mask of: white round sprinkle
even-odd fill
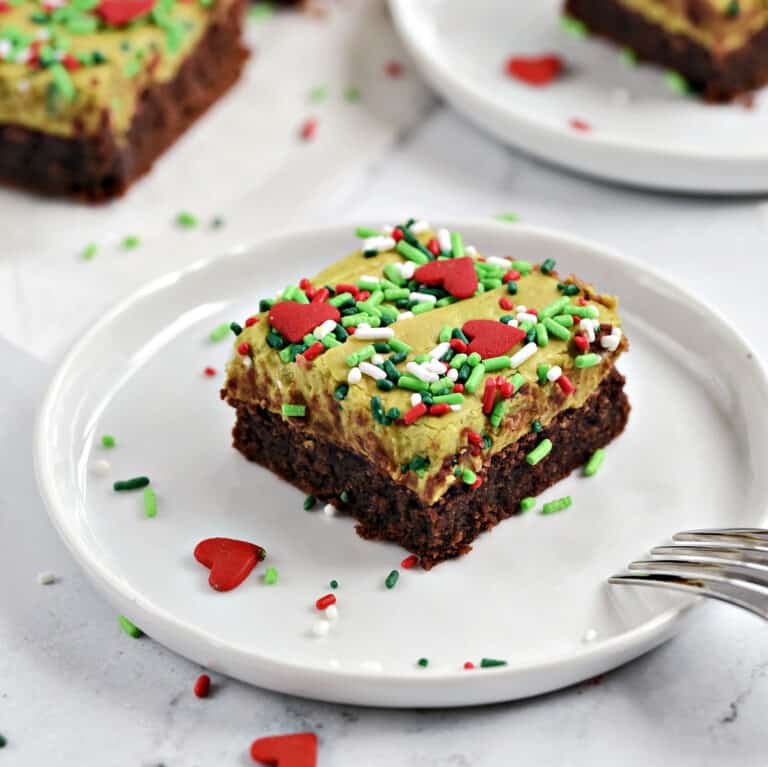
[[[459,370],[452,368],[447,371],[447,376],[450,380],[455,382],[458,378],[459,374]]]
[[[390,225],[386,224],[380,227],[380,231],[385,235],[391,235],[394,230],[394,227]]]
[[[324,637],[328,635],[330,628],[330,623],[326,620],[318,620],[313,624],[312,629],[312,633],[317,637]]]
[[[457,412],[461,411],[463,405],[459,404],[452,404],[454,405],[450,405],[450,407],[453,412]]]
[[[358,367],[354,367],[349,370],[348,376],[348,384],[356,384],[360,382],[362,378],[362,373]]]
[[[582,642],[586,643],[590,643],[594,641],[597,637],[597,631],[593,628],[589,628],[584,634],[582,638]]]
[[[538,316],[536,315],[525,312],[519,312],[517,315],[518,322],[522,322],[527,321],[534,323],[538,323]]]
[[[377,661],[365,661],[360,664],[361,670],[368,672],[379,673],[383,671],[383,667],[381,663]]]
[[[527,308],[523,305],[518,305],[514,308],[516,312],[527,312]]]
[[[335,329],[336,323],[334,320],[327,320],[316,328],[313,332],[314,337],[321,340]]]
[[[252,363],[252,359],[249,356],[245,356],[240,358],[242,362],[242,366],[246,369],[250,367]]]
[[[337,619],[339,615],[337,606],[334,603],[325,609],[325,615],[328,620],[333,621]]]
[[[478,252],[475,246],[466,246],[465,249],[465,255],[472,256],[476,256]]]
[[[91,465],[91,470],[93,474],[100,476],[105,476],[110,473],[111,469],[111,465],[107,460],[103,459],[99,459],[94,461]]]
[[[410,400],[412,407],[414,407],[422,402],[422,398],[421,393],[415,392],[411,394]]]
[[[617,350],[620,340],[618,337],[611,335],[603,335],[600,340],[600,344],[602,348],[608,351],[613,352]]]
[[[384,356],[381,354],[377,353],[376,352],[371,359],[371,363],[375,365],[382,365],[384,361]]]
[[[551,367],[547,373],[547,380],[550,382],[555,382],[562,374],[562,370],[560,366],[555,365]]]
[[[324,506],[324,512],[327,516],[332,517],[336,515],[337,511],[336,507],[332,504],[329,503]]]
[[[37,576],[37,582],[41,585],[50,585],[55,583],[57,579],[54,573],[48,572],[40,572]]]
[[[593,323],[591,319],[587,318],[580,319],[579,327],[586,335],[587,339],[590,343],[594,342],[595,338],[595,328]]]
[[[412,278],[416,268],[416,263],[409,261],[402,265],[401,273],[404,278],[408,279]]]

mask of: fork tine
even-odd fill
[[[763,529],[749,528],[729,528],[725,529],[696,530],[681,532],[674,535],[672,540],[682,542],[696,542],[717,544],[719,543],[740,546],[744,545],[756,548],[768,547],[768,531]]]
[[[627,568],[631,571],[637,571],[648,572],[652,574],[667,574],[678,575],[695,580],[704,577],[721,581],[730,581],[746,582],[764,590],[768,599],[768,570],[765,566],[735,562],[729,560],[715,561],[702,561],[659,559],[632,562]]]
[[[677,590],[691,594],[717,599],[750,611],[768,621],[768,596],[761,590],[748,584],[736,583],[701,576],[691,579],[679,574],[638,572],[624,572],[609,578],[609,583],[617,585],[636,585]]]
[[[765,549],[745,546],[739,547],[691,543],[687,544],[680,543],[673,545],[667,545],[656,547],[651,551],[651,556],[675,560],[682,559],[697,561],[720,561],[725,560],[760,565],[768,567],[768,553]]]

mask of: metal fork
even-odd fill
[[[721,600],[748,610],[768,621],[768,530],[744,528],[698,530],[676,533],[671,544],[653,548],[648,560],[632,562],[625,571],[610,578],[609,583],[621,585],[641,585],[673,589]]]

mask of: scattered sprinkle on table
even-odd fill
[[[679,95],[687,95],[690,91],[690,87],[686,79],[676,71],[670,71],[666,73],[664,80],[670,91]]]
[[[589,132],[592,130],[592,126],[587,122],[579,118],[572,118],[569,122],[570,127],[579,132]]]
[[[338,588],[339,587],[339,583],[336,579],[332,579],[329,584],[330,588],[334,589],[334,590]]]
[[[91,260],[97,255],[98,251],[98,245],[95,243],[90,243],[85,246],[81,252],[81,258],[84,260]]]
[[[327,619],[331,621],[337,620],[339,615],[338,608],[336,604],[331,604],[325,609],[324,613]]]
[[[427,658],[423,657],[418,660],[417,665],[422,668],[427,668],[429,664],[429,660]]]
[[[404,569],[411,569],[417,565],[418,561],[418,557],[415,555],[410,555],[401,561],[401,567]]]
[[[121,615],[118,618],[119,624],[123,631],[132,638],[136,639],[143,636],[143,632],[125,616]]]
[[[520,502],[520,506],[521,512],[526,512],[535,507],[536,503],[536,497],[524,497]]]
[[[181,228],[195,228],[198,224],[198,220],[196,216],[187,211],[181,211],[176,215],[175,223]]]
[[[587,37],[589,33],[588,27],[581,21],[571,16],[565,15],[560,17],[560,25],[562,30],[568,35],[577,39],[583,39]]]
[[[157,516],[157,499],[155,491],[152,487],[145,487],[143,491],[144,509],[145,516],[148,518],[153,518]]]
[[[209,695],[211,683],[210,677],[206,674],[201,674],[195,682],[193,689],[194,695],[198,698],[207,698]]]
[[[328,95],[328,88],[324,85],[320,85],[312,88],[309,92],[309,100],[314,103],[322,103],[327,99]]]
[[[326,619],[322,619],[315,622],[312,627],[312,633],[314,636],[319,638],[327,636],[330,630],[330,624]]]
[[[518,214],[511,212],[501,213],[495,215],[494,218],[498,221],[508,223],[515,223],[520,220]]]
[[[124,480],[119,480],[113,483],[113,489],[116,491],[131,491],[147,487],[150,483],[149,477],[144,476],[140,476]]]
[[[385,65],[385,72],[388,77],[395,79],[402,77],[404,70],[402,63],[397,60],[388,60]]]
[[[37,580],[38,584],[43,585],[51,585],[55,583],[57,579],[55,573],[44,571],[46,572],[40,572],[37,576]]]
[[[0,749],[5,747],[7,744],[7,740],[1,733],[0,735]]]
[[[589,628],[584,634],[582,638],[582,642],[586,643],[590,643],[594,641],[597,637],[597,631],[593,628]]]
[[[344,94],[344,98],[347,102],[355,104],[359,102],[361,98],[361,93],[360,89],[354,86],[350,86],[346,88]]]
[[[553,446],[551,440],[545,438],[526,456],[526,460],[530,465],[535,466],[551,452]]]
[[[310,117],[303,122],[300,131],[300,138],[305,141],[310,141],[315,138],[318,127],[318,122],[316,118]]]
[[[305,511],[309,511],[316,507],[317,501],[316,497],[313,495],[307,495],[303,502],[303,508]]]
[[[393,589],[397,583],[399,578],[399,572],[396,570],[392,570],[387,576],[385,580],[385,585],[387,589]]]
[[[508,661],[496,659],[490,658],[483,658],[480,664],[481,668],[488,668],[506,666]]]
[[[587,477],[592,477],[599,471],[604,461],[606,452],[604,448],[598,448],[592,455],[584,467],[584,475]]]
[[[275,567],[270,566],[266,570],[264,577],[264,581],[266,585],[275,585],[278,581],[278,572]]]
[[[104,434],[101,439],[101,443],[102,447],[107,448],[112,448],[116,446],[116,441],[114,435]]]
[[[543,504],[541,514],[546,515],[556,513],[568,508],[572,505],[572,496],[566,496]]]
[[[225,339],[228,335],[230,331],[230,323],[223,323],[212,330],[209,335],[209,340],[214,343],[219,342]]]
[[[141,241],[139,237],[135,235],[129,235],[124,237],[121,244],[122,244],[123,249],[129,250],[137,248],[141,243]]]
[[[474,663],[471,662],[471,661],[467,661],[463,664],[463,668],[466,670],[473,670],[475,667]]]
[[[214,377],[217,373],[216,369],[215,368],[211,366],[206,366],[208,367],[205,367],[203,372],[206,377]]]
[[[274,3],[270,2],[254,2],[248,10],[248,17],[258,22],[263,22],[272,18],[274,14]]]
[[[336,507],[332,504],[329,503],[324,506],[324,512],[326,516],[332,517],[336,515],[337,511]]]
[[[223,217],[219,216],[214,216],[210,223],[210,228],[215,229],[220,229],[225,225],[225,221]]]
[[[336,603],[336,596],[333,594],[326,594],[316,600],[315,607],[321,611],[326,609],[327,607]]]

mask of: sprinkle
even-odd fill
[[[331,580],[329,584],[332,589],[336,589],[340,586],[337,580],[335,579],[332,580]]]
[[[421,417],[426,414],[428,409],[426,404],[421,402],[410,409],[405,415],[403,419],[406,425],[411,425]]]
[[[412,569],[418,562],[418,557],[415,555],[410,555],[401,561],[400,566],[404,569]]]
[[[585,133],[592,131],[592,126],[587,122],[581,119],[577,118],[572,118],[569,122],[570,127],[577,131]]]
[[[543,504],[541,514],[547,515],[561,511],[568,508],[572,505],[572,500],[571,496],[565,496],[561,498],[553,501],[551,501]]]
[[[313,139],[317,133],[318,123],[317,118],[311,117],[306,119],[302,125],[300,131],[300,136],[302,140],[309,141]]]
[[[557,378],[556,382],[560,389],[566,396],[569,395],[575,391],[575,387],[569,378],[565,375],[562,375]]]
[[[320,85],[314,87],[309,91],[308,98],[310,102],[317,103],[322,103],[327,99],[328,95],[328,88],[324,85]]]
[[[582,39],[588,36],[589,30],[585,23],[571,16],[565,15],[560,17],[560,26],[563,32],[568,35],[577,39]]]
[[[104,476],[108,474],[111,470],[111,466],[109,462],[103,459],[95,460],[91,465],[91,470],[95,475],[100,476]]]
[[[38,584],[43,585],[51,585],[55,583],[57,579],[55,574],[51,572],[40,572],[37,576],[37,580]]]
[[[520,509],[523,513],[528,511],[536,506],[536,501],[535,497],[524,497],[520,502]]]
[[[483,658],[480,664],[481,668],[488,668],[506,666],[507,662],[503,660],[494,659],[490,658]]]
[[[127,480],[117,481],[113,484],[113,489],[116,491],[127,491],[144,488],[150,484],[149,478],[145,476],[141,476],[133,478]]]
[[[599,364],[601,360],[600,356],[593,353],[579,355],[574,358],[575,367],[581,369],[588,368]]]
[[[89,243],[81,252],[81,258],[84,260],[91,260],[97,255],[98,251],[98,245],[95,243]]]
[[[540,269],[543,274],[548,275],[555,269],[556,265],[556,261],[551,258],[547,258],[541,265]]]
[[[531,430],[535,433],[541,433],[543,430],[543,426],[539,420],[537,419],[532,422],[531,426]]]
[[[423,657],[417,661],[417,665],[422,668],[427,668],[429,664],[429,660],[427,658]]]
[[[248,10],[248,17],[256,21],[268,21],[274,14],[274,6],[272,2],[254,2]]]
[[[275,585],[278,581],[278,572],[276,568],[271,566],[266,569],[264,577],[264,583],[267,585]]]
[[[387,327],[371,328],[359,327],[353,337],[358,340],[386,340],[392,338],[394,335],[394,329]]]
[[[595,305],[570,305],[567,309],[568,314],[578,317],[594,319],[598,317],[599,311]]]
[[[477,481],[477,476],[474,471],[468,468],[463,470],[461,477],[462,482],[468,485],[472,485]]]
[[[379,253],[389,251],[395,249],[396,245],[394,238],[387,236],[376,234],[377,235],[365,239],[361,247],[362,253]]]
[[[330,621],[334,621],[338,619],[339,615],[338,607],[334,604],[331,604],[324,610],[326,618]]]
[[[313,495],[307,495],[303,502],[303,508],[305,511],[309,511],[313,509],[317,502],[317,498]]]
[[[396,249],[399,254],[415,264],[421,265],[427,263],[429,260],[426,254],[403,240],[400,240],[397,244]]]
[[[281,408],[283,415],[287,417],[304,417],[306,414],[306,405],[298,404],[283,404]]]
[[[359,367],[354,367],[350,369],[347,379],[348,384],[356,384],[360,382],[362,378],[362,373]]]
[[[472,395],[477,389],[481,380],[485,374],[485,368],[484,364],[480,363],[473,368],[471,373],[465,384],[465,390]]]
[[[157,500],[155,490],[151,487],[145,487],[143,492],[144,508],[144,513],[147,518],[153,518],[157,516]]]
[[[403,74],[404,69],[402,63],[397,60],[388,60],[385,65],[384,70],[387,76],[393,79],[399,79]]]
[[[332,517],[336,515],[337,511],[336,507],[332,504],[329,503],[324,506],[324,512],[327,516]]]
[[[549,382],[555,382],[562,374],[562,369],[558,366],[554,364],[547,372],[546,377]]]
[[[118,618],[119,624],[125,633],[129,636],[135,639],[139,638],[143,636],[143,632],[127,618],[121,614]]]
[[[175,221],[178,226],[182,228],[195,228],[198,224],[198,218],[191,213],[186,211],[182,211],[177,214]]]
[[[570,331],[551,318],[547,317],[542,321],[549,334],[560,340],[566,341],[570,339]]]
[[[451,253],[451,234],[447,229],[443,228],[437,231],[438,237],[437,237],[440,249],[443,253]]]
[[[538,351],[538,345],[534,342],[528,343],[510,358],[510,366],[513,368],[518,368]]]
[[[393,589],[397,583],[399,578],[399,572],[396,570],[392,570],[388,575],[385,580],[385,585],[387,589]]]
[[[241,356],[245,356],[249,355],[251,351],[251,345],[247,342],[241,342],[237,347],[237,351]]]
[[[344,98],[347,102],[352,103],[356,103],[360,101],[361,97],[361,93],[360,89],[354,86],[350,86],[345,89],[344,94]]]
[[[209,676],[205,674],[199,676],[194,685],[193,689],[194,695],[198,698],[207,698],[209,694],[211,681]]]
[[[365,361],[364,361],[359,364],[359,370],[361,373],[370,377],[377,381],[383,380],[387,378],[385,371],[375,365]]]
[[[234,336],[239,336],[243,330],[242,326],[235,322],[231,322],[228,326],[228,330],[232,332]],[[270,332],[275,333],[275,331],[273,330]]]
[[[135,235],[129,235],[124,237],[121,244],[124,249],[128,250],[137,248],[141,243],[141,241],[139,237]]]
[[[604,462],[606,450],[602,448],[598,448],[592,455],[584,467],[584,476],[591,477],[597,473]]]
[[[526,457],[526,460],[530,465],[535,466],[536,465],[551,452],[553,446],[551,440],[545,437]]]
[[[495,215],[494,218],[498,221],[508,223],[514,223],[519,221],[519,217],[518,214],[511,212],[501,213]]]
[[[321,597],[316,600],[315,607],[319,610],[325,610],[327,607],[336,603],[336,596],[333,594],[328,594]]]
[[[473,670],[475,667],[474,663],[468,661],[463,664],[463,668],[466,670]]]
[[[101,437],[101,443],[102,447],[107,448],[114,448],[116,444],[116,441],[113,435],[106,434]]]
[[[214,367],[208,366],[204,368],[203,372],[206,377],[214,377],[217,373],[216,369]]]
[[[451,232],[450,236],[451,244],[451,249],[453,253],[453,257],[457,259],[465,256],[463,240],[461,234],[458,232]]]
[[[670,91],[679,95],[687,95],[691,89],[687,80],[680,74],[674,71],[670,71],[663,77],[666,84]]]
[[[329,633],[330,627],[330,623],[326,620],[319,620],[314,623],[312,627],[312,631],[313,635],[319,638],[324,637]]]

